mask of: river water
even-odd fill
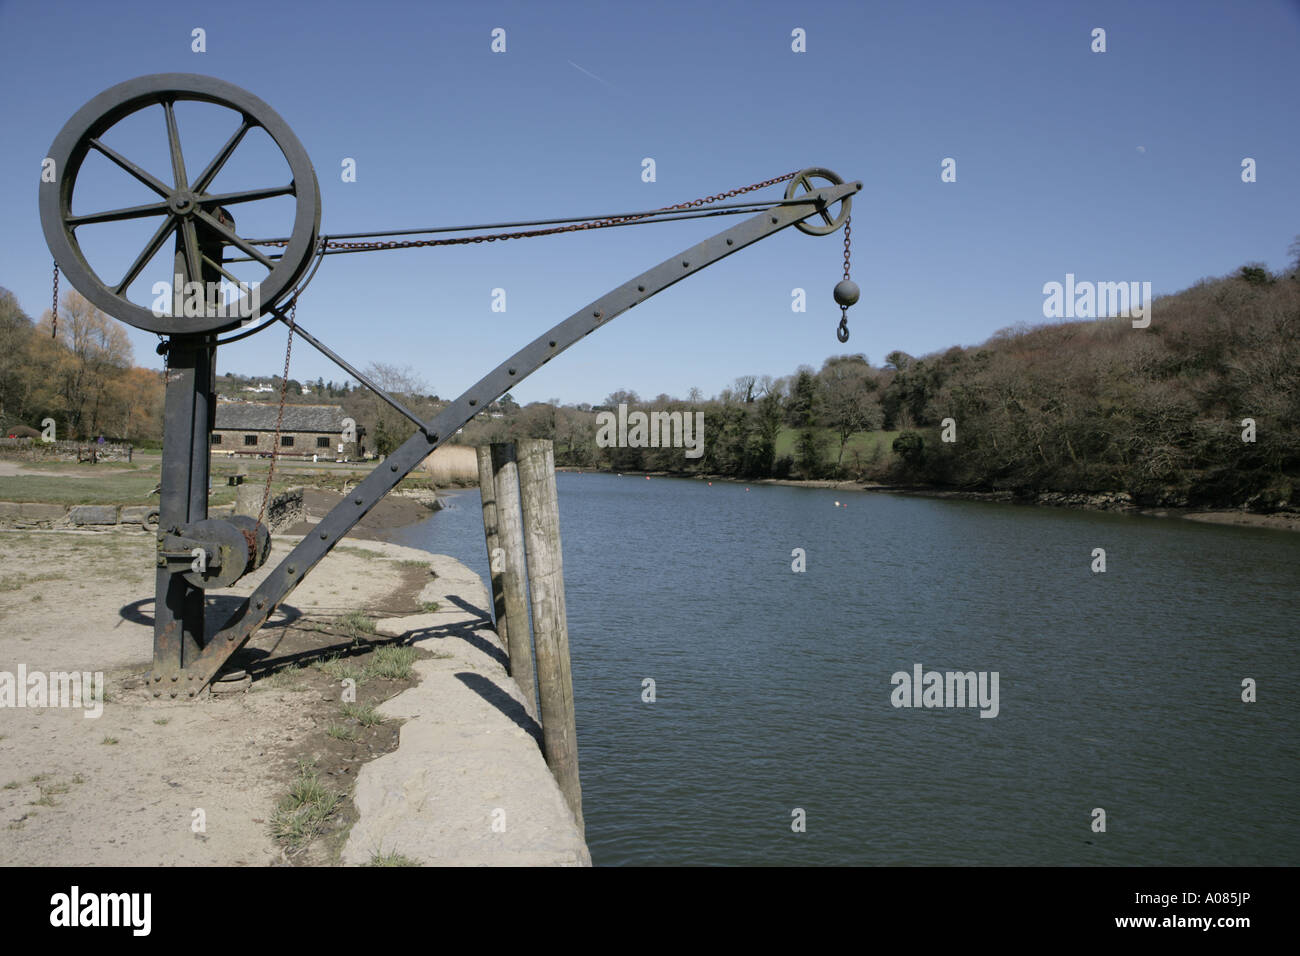
[[[596,864],[943,864],[1175,865],[1300,864],[1300,710],[1294,681],[1300,678],[1300,535],[1164,519],[843,491],[562,472],[558,487],[587,840]],[[399,542],[454,556],[487,578],[478,491],[450,496],[446,509],[395,536]],[[893,680],[917,667],[941,673],[937,700],[955,703],[943,677],[948,671],[986,675],[986,706],[894,706],[895,700],[925,704]],[[1246,678],[1256,681],[1256,703],[1241,700]],[[806,571],[792,571],[793,549],[803,549]],[[646,678],[654,681],[654,702],[643,701]],[[1107,570],[1092,571],[1100,547]]]

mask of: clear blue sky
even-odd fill
[[[684,201],[808,166],[826,166],[866,184],[853,210],[854,276],[863,289],[847,348],[834,341],[841,236],[815,238],[789,229],[681,283],[596,333],[519,386],[517,400],[598,401],[617,388],[682,395],[694,384],[712,395],[743,373],[782,375],[842,351],[865,352],[875,364],[894,348],[917,354],[981,341],[1008,324],[1041,322],[1045,281],[1150,281],[1157,296],[1256,259],[1279,269],[1300,226],[1300,120],[1296,80],[1300,51],[1300,10],[1294,0],[1239,2],[994,3],[844,2],[461,3],[88,2],[0,1],[0,210],[0,281],[35,319],[49,307],[51,262],[36,211],[40,162],[65,120],[100,90],[142,73],[209,73],[250,90],[279,111],[305,145],[320,178],[325,233],[623,211]],[[353,361],[410,365],[443,397],[451,397],[548,326],[654,263],[738,220],[724,219],[456,248],[329,257],[298,310],[304,325]],[[277,374],[284,358],[282,326],[221,351],[219,371]],[[300,379],[343,377],[325,358],[300,345],[291,374]],[[153,336],[130,330],[137,363],[157,367]],[[808,289],[809,312],[791,313],[792,288]],[[1258,161],[1258,183],[1241,182],[1242,157]],[[1090,52],[1092,28],[1107,30],[1107,53]],[[939,181],[944,157],[957,159],[957,183]],[[342,158],[357,159],[357,183],[341,182]],[[490,52],[491,30],[507,30],[507,53]],[[507,290],[507,313],[490,311],[492,288]],[[191,53],[192,28],[206,29],[207,53]],[[657,183],[641,182],[642,157],[656,159]],[[807,30],[807,53],[791,52],[791,30]]]

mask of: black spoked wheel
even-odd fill
[[[817,215],[822,221],[818,222],[812,217],[794,224],[800,231],[812,235],[827,235],[837,230],[848,217],[851,211],[851,197],[846,197],[842,200],[818,211]],[[801,170],[790,182],[784,195],[787,200],[795,198],[802,193],[813,192],[822,187],[813,181],[819,179],[824,180],[833,185],[843,185],[843,180],[839,175],[828,169],[817,167]],[[838,205],[838,211],[832,212]]]
[[[54,181],[41,183],[40,208],[44,235],[58,265],[74,287],[99,309],[137,328],[165,335],[208,333],[231,329],[283,300],[302,277],[314,253],[322,214],[316,175],[304,148],[284,120],[259,98],[236,86],[210,77],[188,74],[157,74],[133,79],[102,92],[78,111],[55,138],[48,157],[54,161]],[[215,309],[207,299],[204,308],[171,315],[128,298],[128,291],[170,239],[188,277],[219,276],[244,291],[239,301]],[[156,195],[153,202],[81,214],[72,213],[73,195],[84,161],[96,152]],[[287,164],[291,179],[259,188],[213,193],[212,183],[253,129],[265,130]],[[238,126],[197,173],[187,169],[175,112],[176,103],[189,101],[213,104],[233,112]],[[80,237],[99,224],[157,219],[157,229],[122,274],[103,275],[89,262]],[[103,141],[107,131],[139,111],[161,106],[171,169],[149,171]],[[293,197],[293,227],[286,244],[277,252],[266,252],[235,231],[232,221],[243,204]],[[236,276],[222,261],[221,249],[231,247],[266,271],[251,283]]]

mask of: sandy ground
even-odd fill
[[[382,705],[379,711],[404,720],[398,749],[365,765],[359,773],[354,800],[360,815],[342,855],[345,863],[365,863],[374,853],[398,852],[410,858],[438,865],[591,865],[585,842],[538,748],[540,729],[524,709],[522,692],[505,671],[506,655],[494,630],[484,625],[488,596],[480,578],[459,562],[445,556],[433,556],[434,579],[421,591],[420,602],[438,602],[438,612],[391,619],[379,623],[380,633],[419,637],[419,644],[434,651],[434,657],[415,663],[420,682]]]
[[[108,692],[101,716],[88,718],[81,709],[0,707],[0,865],[262,865],[286,862],[286,854],[268,832],[268,821],[287,788],[303,746],[323,740],[322,707],[336,707],[337,690],[287,686],[273,678],[255,680],[248,692],[210,696],[196,702],[151,699],[138,687],[152,653],[152,535],[126,532],[0,532],[0,669],[104,671]],[[458,811],[469,790],[440,790],[434,799],[418,792],[426,777],[401,758],[388,763],[416,782],[404,786],[415,808],[442,806],[441,839],[432,849],[405,835],[381,784],[378,798],[357,806],[385,817],[372,827],[363,811],[357,846],[345,859],[365,863],[369,845],[422,862],[584,862],[586,850],[568,815],[569,841],[544,842],[548,832],[563,832],[567,811],[533,741],[500,706],[473,711],[474,700],[500,702],[517,689],[495,660],[473,660],[494,633],[466,626],[467,619],[482,623],[482,584],[466,569],[464,581],[451,576],[442,591],[481,589],[472,602],[443,595],[446,622],[424,620],[409,640],[446,648],[437,658],[416,662],[434,678],[454,665],[456,683],[479,691],[439,717],[514,741],[505,751],[470,743],[459,751],[463,785],[474,789],[482,773],[524,771],[507,807],[522,836],[530,834],[524,822],[533,816],[535,842],[508,855],[475,855],[484,826]],[[271,660],[292,630],[361,609],[380,620],[418,608],[411,581],[430,581],[427,553],[378,542],[345,539],[304,581],[250,645]],[[413,719],[401,729],[402,745],[417,765],[451,740],[419,731],[422,705],[397,708]],[[297,539],[279,535],[269,564],[224,594],[245,595]],[[407,634],[401,623],[382,625],[388,633]]]

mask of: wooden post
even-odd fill
[[[585,832],[582,804],[564,586],[556,484],[552,441],[531,439],[517,442],[518,466],[527,550],[527,564],[536,651],[538,683],[545,757],[572,811],[580,832]]]
[[[504,600],[511,673],[523,693],[527,712],[537,720],[536,685],[529,621],[523,529],[520,508],[520,492],[514,444],[493,442],[490,449],[491,462],[494,475],[495,506],[499,545],[503,552],[502,588]]]
[[[500,544],[491,451],[490,446],[480,446],[476,449],[485,540],[489,563],[491,599],[497,632],[508,654],[510,650],[508,639],[508,624],[503,586],[504,563],[504,551]]]

